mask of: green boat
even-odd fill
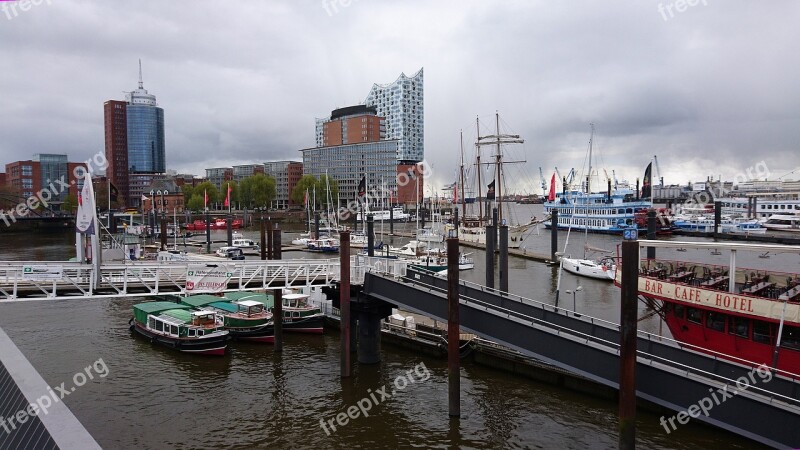
[[[272,314],[266,305],[257,301],[244,299],[233,299],[204,294],[180,298],[181,303],[197,310],[212,310],[223,318],[224,329],[228,331],[233,338],[266,343],[274,343],[274,329],[272,323]]]
[[[319,334],[323,333],[323,328],[324,316],[319,308],[307,304],[308,294],[284,293],[282,297],[283,329],[287,331]],[[265,305],[266,308],[272,310],[274,306],[274,296],[269,294],[242,291],[225,293],[225,297],[235,301],[243,301],[247,300],[259,302]]]
[[[152,342],[187,353],[207,355],[224,355],[227,344],[228,332],[222,329],[222,319],[213,311],[194,311],[188,306],[165,301],[157,301],[133,305],[134,316],[130,321],[131,330],[146,337]]]

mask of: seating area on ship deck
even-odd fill
[[[640,276],[645,276],[669,282],[684,284],[697,287],[728,292],[731,279],[728,266],[709,265],[694,262],[674,261],[653,259],[643,260],[640,269]],[[783,301],[800,302],[800,274],[759,270],[744,268],[737,268],[733,277],[736,293],[746,295],[768,298]]]

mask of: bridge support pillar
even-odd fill
[[[358,314],[358,339],[357,343],[358,361],[361,364],[375,364],[381,361],[380,353],[381,347],[381,321],[382,317],[374,312],[361,310]]]
[[[282,329],[283,323],[282,300],[283,288],[273,290],[273,312],[274,334],[274,340],[275,352],[281,353],[283,349],[283,334]]]
[[[499,256],[499,289],[503,292],[509,292],[509,276],[508,272],[509,268],[508,261],[508,225],[500,225],[499,242],[500,247]]]
[[[350,299],[350,234],[347,230],[340,233],[340,322],[341,326],[340,345],[341,349],[340,370],[342,378],[350,377],[351,373],[351,366],[350,362],[351,352],[351,322]]]
[[[636,374],[638,287],[639,257],[639,242],[634,240],[627,240],[622,242],[622,267],[620,324],[621,324],[619,396],[619,450],[635,450],[636,416]]]
[[[459,285],[459,270],[458,265],[459,239],[450,237],[447,241],[448,267],[448,361],[448,383],[449,417],[460,417],[460,350]],[[487,245],[490,239],[487,235]]]

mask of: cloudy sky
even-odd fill
[[[0,11],[0,162],[28,159],[33,153],[68,153],[71,160],[84,160],[104,148],[103,103],[136,88],[139,57],[143,60],[145,88],[156,96],[166,115],[167,164],[170,169],[203,175],[205,168],[300,157],[299,149],[314,146],[314,118],[326,116],[334,108],[363,102],[373,83],[390,83],[402,72],[409,75],[425,67],[425,151],[439,184],[454,180],[459,154],[459,133],[463,128],[468,159],[472,159],[476,116],[491,130],[495,111],[500,111],[502,130],[524,137],[524,146],[508,149],[508,158],[528,162],[511,170],[519,190],[539,191],[539,165],[548,179],[554,168],[583,167],[591,122],[596,123],[595,150],[599,165],[633,181],[655,154],[668,184],[704,180],[709,176],[731,178],[764,159],[774,179],[800,167],[800,1],[761,2],[700,0],[693,6],[673,4],[675,0],[585,1],[420,1],[336,0],[286,1],[137,0],[115,1],[37,0],[38,5]],[[800,170],[785,178],[800,178]]]

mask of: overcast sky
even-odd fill
[[[702,0],[680,12],[670,1],[391,1],[365,0],[261,1],[160,0],[92,1],[42,0],[42,4],[0,12],[0,162],[28,159],[34,153],[68,153],[71,160],[84,160],[104,148],[103,103],[136,88],[139,57],[143,60],[145,86],[165,110],[167,167],[203,176],[205,168],[283,159],[301,159],[299,149],[314,146],[314,118],[329,115],[332,109],[363,102],[373,83],[392,83],[402,71],[409,75],[425,67],[425,154],[440,185],[454,180],[459,154],[459,130],[464,129],[468,160],[472,158],[476,116],[492,131],[495,110],[500,112],[503,131],[522,135],[525,145],[508,151],[508,159],[527,159],[524,168],[511,169],[519,190],[539,191],[539,165],[548,179],[554,168],[583,167],[591,122],[596,123],[595,153],[601,166],[623,178],[636,179],[655,154],[668,184],[704,180],[711,175],[729,179],[764,159],[775,179],[800,166],[800,1],[759,2]],[[800,170],[786,178],[800,178]]]

